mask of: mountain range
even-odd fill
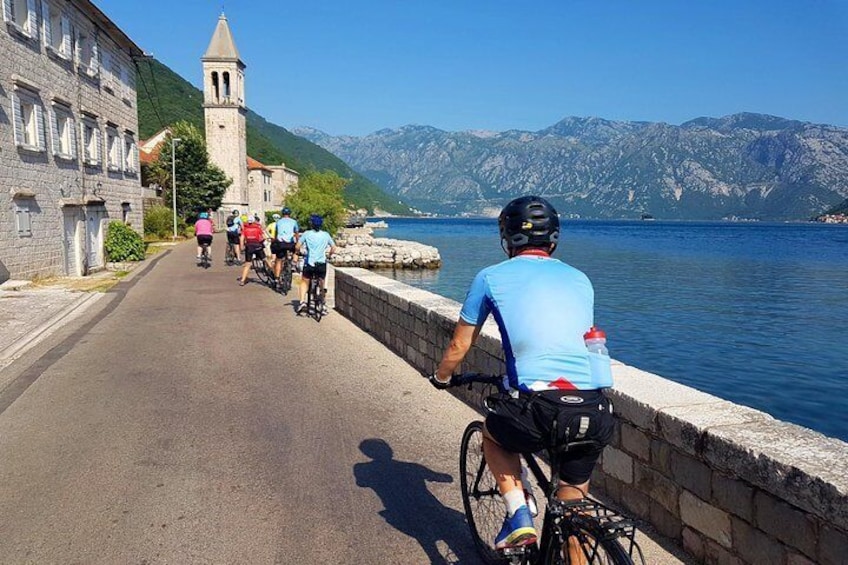
[[[718,118],[698,118],[680,125],[570,117],[540,131],[444,131],[433,127],[413,125],[378,131],[365,136],[333,136],[311,128],[296,128],[291,131],[325,148],[394,196],[421,211],[442,214],[494,215],[512,197],[535,192],[549,198],[565,217],[636,218],[647,215],[660,219],[714,219],[805,220],[833,208],[848,199],[848,128],[809,123],[761,114],[743,113]]]

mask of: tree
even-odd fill
[[[217,209],[221,204],[223,196],[227,188],[232,182],[220,168],[210,163],[204,137],[197,127],[187,121],[180,121],[171,127],[172,134],[165,138],[158,158],[150,167],[148,175],[150,180],[163,187],[165,202],[172,202],[172,162],[171,157],[172,137],[180,139],[175,148],[176,163],[177,209],[178,214],[183,217],[194,217],[198,211],[210,208]]]
[[[292,211],[292,215],[304,229],[308,224],[309,217],[313,214],[321,215],[324,219],[324,229],[333,234],[343,225],[346,214],[344,194],[344,189],[350,180],[340,177],[335,171],[313,172],[308,173],[299,179],[297,190],[286,197],[286,204]]]

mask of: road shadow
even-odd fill
[[[372,461],[356,464],[353,468],[357,486],[372,489],[380,499],[385,508],[379,512],[389,525],[413,538],[419,542],[427,555],[431,564],[468,564],[480,562],[469,533],[464,514],[442,504],[428,489],[427,482],[451,483],[454,479],[451,475],[437,472],[417,463],[394,460],[392,448],[383,439],[366,439],[359,444],[360,450]],[[446,546],[447,550],[440,550],[439,545]]]

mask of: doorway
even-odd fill
[[[77,277],[82,275],[82,261],[80,240],[83,218],[80,209],[76,207],[66,207],[63,209],[64,231],[64,236],[63,241],[65,264],[65,272],[67,276]]]

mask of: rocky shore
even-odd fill
[[[374,238],[370,227],[362,228],[344,228],[337,235],[335,239],[337,246],[336,252],[330,259],[332,265],[340,267],[357,267],[378,269],[382,268],[403,269],[438,269],[441,265],[441,260],[438,249],[415,242],[385,238]]]

